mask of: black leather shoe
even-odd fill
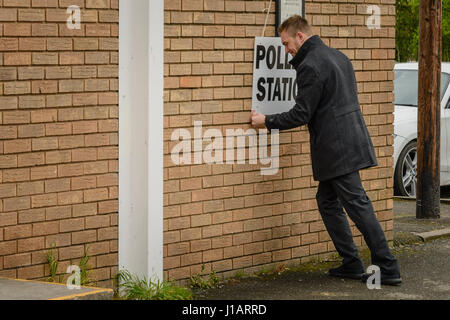
[[[341,267],[333,268],[329,269],[329,275],[335,277],[344,278],[355,279],[360,280],[361,278],[364,274],[364,270],[362,269],[351,269],[343,265],[339,266]]]
[[[390,285],[394,286],[399,285],[402,283],[402,278],[398,275],[388,275],[381,273],[380,282],[385,285]],[[362,282],[368,283],[367,282],[368,278],[373,274],[369,274],[365,273],[361,278]]]

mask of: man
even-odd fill
[[[384,234],[374,212],[371,201],[367,196],[360,179],[359,170],[377,165],[374,148],[362,115],[358,99],[356,81],[352,64],[346,56],[337,50],[326,46],[318,36],[313,34],[308,22],[297,14],[284,21],[278,30],[286,50],[294,57],[290,62],[296,68],[298,91],[295,105],[290,111],[271,115],[265,115],[252,111],[252,126],[259,128],[286,130],[307,124],[309,129],[312,166],[314,179],[319,182],[316,198],[320,214],[337,251],[344,260],[340,267],[329,270],[329,274],[333,276],[366,280],[370,275],[364,273],[363,263],[359,257],[343,207],[362,234],[371,252],[371,263],[380,267],[382,284],[397,285],[402,281],[397,260],[391,253]]]

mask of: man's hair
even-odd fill
[[[280,34],[286,30],[289,34],[293,35],[299,31],[308,35],[312,35],[312,30],[309,24],[308,25],[308,21],[299,15],[293,15],[287,19],[279,26],[277,30],[279,35]]]

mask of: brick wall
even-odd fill
[[[99,286],[111,286],[110,278],[117,271],[118,149],[118,0],[0,0],[0,264],[0,276],[39,279],[50,276],[45,253],[56,243],[59,262],[58,273],[64,274],[69,264],[77,264],[89,244],[91,276]],[[70,30],[66,25],[66,7],[77,4],[81,9],[81,30]]]
[[[270,1],[176,0],[165,0],[165,107],[164,264],[165,276],[170,279],[183,279],[200,272],[203,264],[207,275],[212,269],[226,277],[239,270],[252,273],[265,267],[302,262],[334,253],[334,248],[321,220],[315,198],[317,183],[312,178],[309,150],[309,137],[306,127],[280,132],[280,171],[275,176],[261,176],[259,170],[260,166],[247,164],[207,164],[175,165],[170,158],[172,147],[179,142],[170,141],[172,132],[178,128],[186,128],[193,132],[193,121],[201,120],[204,128],[216,128],[224,131],[228,128],[250,128],[252,69],[254,37],[261,35],[265,19],[264,8],[268,7]],[[342,51],[352,60],[356,74],[362,111],[376,150],[379,166],[360,172],[364,185],[389,241],[393,238],[392,185],[393,157],[393,85],[395,0],[306,0],[306,16],[325,43]],[[377,4],[381,10],[381,30],[371,30],[366,27],[367,6]],[[273,6],[265,36],[274,35],[275,14]],[[361,235],[351,222],[356,245],[365,245]]]
[[[60,264],[59,272],[64,273],[68,265],[77,262],[89,244],[93,278],[99,281],[98,285],[111,286],[110,280],[117,270],[117,224],[118,112],[117,107],[118,77],[118,0],[0,0],[0,276],[40,279],[50,275],[44,254],[56,243]],[[283,263],[298,263],[333,253],[334,249],[318,213],[315,198],[317,182],[313,181],[309,153],[309,136],[305,127],[280,132],[280,171],[275,176],[261,176],[259,164],[174,165],[169,154],[176,142],[170,141],[173,130],[183,127],[193,131],[193,121],[202,120],[204,129],[250,128],[253,39],[261,34],[269,1],[165,0],[165,73],[164,264],[165,276],[169,279],[185,279],[205,268],[205,274],[213,270],[226,277],[239,270],[253,272]],[[306,16],[325,43],[341,50],[352,59],[357,76],[360,104],[375,146],[379,166],[361,172],[363,183],[389,241],[392,237],[393,77],[395,0],[323,0],[306,2]],[[366,8],[370,3],[381,7],[381,30],[370,30],[365,26]],[[66,8],[73,3],[83,8],[81,30],[68,30]],[[273,7],[266,32],[267,37],[274,34],[274,12]],[[364,245],[362,238],[351,222],[357,245]]]

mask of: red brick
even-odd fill
[[[30,197],[26,196],[27,197],[19,197],[4,199],[3,202],[3,211],[7,212],[10,211],[14,211],[18,210],[29,209],[30,207]]]
[[[18,252],[20,253],[24,252],[40,250],[40,249],[44,249],[45,246],[44,241],[44,237],[40,237],[36,238],[22,239],[18,240]]]
[[[58,223],[60,223],[60,232],[77,231],[85,229],[84,218],[75,218],[73,219],[62,220]]]
[[[7,240],[20,239],[27,238],[31,236],[31,229],[32,231],[31,225],[16,225],[18,226],[5,227],[4,230],[4,239]]]
[[[78,245],[80,246],[73,246],[61,248],[59,250],[59,259],[60,261],[69,259],[80,258],[84,255],[84,246],[82,245]]]
[[[17,224],[17,212],[9,212],[5,213],[0,213],[0,227],[15,225]]]
[[[5,256],[4,259],[4,268],[12,268],[17,267],[30,265],[31,263],[31,254],[29,253],[21,253],[23,254],[18,254],[10,256]]]
[[[55,206],[57,203],[57,194],[53,193],[52,194],[48,194],[38,195],[31,196],[31,204],[32,208],[36,208],[47,207]]]
[[[41,181],[34,181],[36,182],[31,182],[19,183],[17,186],[17,192],[19,196],[27,195],[40,194],[44,192],[44,183]]]
[[[97,239],[97,234],[96,230],[86,230],[88,231],[74,232],[72,234],[72,244],[79,244],[84,243],[95,242]]]
[[[18,222],[22,224],[25,223],[31,223],[35,222],[44,221],[45,219],[45,209],[31,209],[29,210],[19,211],[18,216]]]
[[[40,278],[44,276],[44,269],[45,269],[43,264],[39,265],[37,265],[26,267],[18,268],[17,270],[18,278],[23,279],[33,279]]]
[[[57,220],[61,219],[70,218],[71,216],[71,207],[69,206],[63,206],[59,207],[55,207],[47,208],[45,209],[46,213],[46,220]]]

